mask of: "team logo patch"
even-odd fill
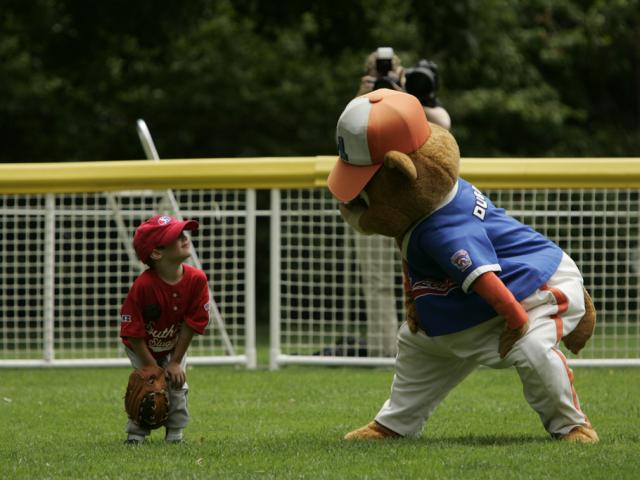
[[[161,225],[166,225],[170,223],[171,223],[172,220],[170,216],[163,215],[165,216],[161,216],[158,220],[158,224]]]
[[[131,320],[131,315],[130,315],[125,314],[121,315],[121,322],[124,323],[129,323],[133,320]]]
[[[462,249],[454,253],[450,260],[452,264],[458,268],[462,272],[468,269],[472,264],[472,262],[469,254],[466,250]]]

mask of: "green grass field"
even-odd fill
[[[485,369],[475,372],[444,401],[426,426],[422,439],[347,443],[341,439],[346,432],[369,421],[386,398],[393,373],[392,369],[367,369],[288,367],[276,372],[200,366],[189,368],[191,424],[185,431],[187,442],[180,445],[165,445],[162,431],[156,431],[145,445],[134,447],[123,445],[125,416],[122,399],[129,368],[0,370],[0,478],[311,478],[452,478],[518,478],[607,479],[638,478],[640,451],[640,369],[575,368],[577,389],[584,409],[600,434],[601,442],[596,445],[572,445],[551,440],[522,396],[520,383],[514,370],[496,371]]]

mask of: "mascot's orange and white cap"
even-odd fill
[[[328,178],[328,188],[337,199],[343,202],[351,201],[360,193],[383,164],[385,154],[392,150],[407,153],[415,152],[432,134],[423,108],[417,98],[409,94],[388,89],[379,89],[354,99],[348,104],[338,120],[336,131],[336,138],[340,155]]]

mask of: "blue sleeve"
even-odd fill
[[[446,273],[452,279],[462,287],[463,291],[467,293],[472,283],[482,274],[490,271],[499,272],[501,268],[493,245],[483,228],[478,228],[478,224],[471,224],[471,228],[441,228],[436,235],[425,235],[420,238],[420,245]]]

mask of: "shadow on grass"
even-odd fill
[[[342,434],[334,435],[328,432],[318,432],[314,434],[302,434],[298,432],[289,432],[279,431],[269,436],[261,434],[254,435],[245,433],[237,436],[218,432],[207,435],[198,435],[188,436],[185,442],[180,445],[169,445],[164,442],[162,435],[154,435],[145,442],[145,447],[160,448],[190,449],[209,448],[215,445],[214,450],[219,449],[238,452],[245,450],[251,450],[257,447],[265,451],[285,451],[289,449],[319,449],[325,451],[347,448],[359,450],[363,447],[377,449],[384,446],[402,448],[420,448],[424,447],[442,449],[453,447],[493,447],[544,444],[553,442],[552,438],[542,435],[461,435],[453,436],[423,437],[416,439],[404,438],[400,439],[346,441],[342,438]],[[121,438],[115,440],[111,437],[98,440],[95,446],[122,446],[123,448],[136,450],[137,446],[126,446]]]
[[[497,446],[547,443],[553,440],[549,437],[534,435],[488,435],[484,436],[472,435],[466,435],[468,436],[436,437],[422,438],[415,441],[432,446],[436,446],[441,447],[454,445],[465,446]],[[405,441],[412,441],[410,440],[402,440]]]

